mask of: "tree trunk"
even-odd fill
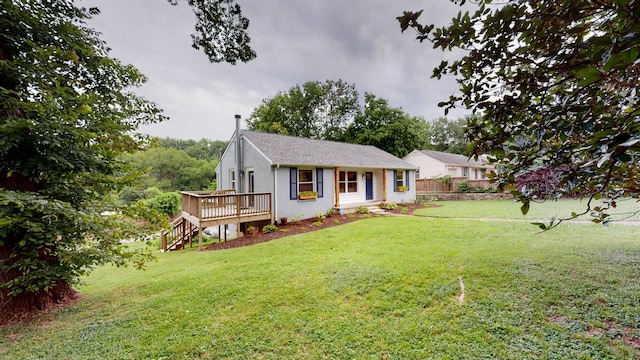
[[[59,305],[63,305],[72,302],[80,296],[76,292],[67,282],[60,282],[48,291],[42,291],[35,293],[24,293],[16,295],[9,294],[9,289],[0,286],[0,326],[12,323],[27,321],[31,319],[40,312],[49,310]],[[0,284],[5,284],[19,275],[18,270],[0,271]],[[0,264],[9,261],[11,250],[8,245],[0,246]]]

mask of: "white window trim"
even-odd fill
[[[338,179],[340,179],[340,173],[344,173],[344,179],[346,180],[342,181],[338,180],[340,186],[340,184],[344,184],[344,187],[345,191],[339,193],[344,194],[354,194],[359,193],[360,189],[358,173],[357,171],[341,170],[340,172],[339,170],[339,175]],[[356,180],[352,181],[348,181],[348,174],[350,173],[356,173]],[[356,183],[356,191],[349,191],[349,187],[348,185],[352,183]]]
[[[300,187],[301,184],[307,184],[311,183],[312,185],[312,189],[314,189],[310,191],[317,191],[316,186],[316,172],[314,168],[298,168],[297,180],[298,193],[300,193],[301,192]],[[308,182],[301,182],[300,171],[310,171],[311,173],[311,180]]]
[[[235,173],[235,169],[230,169],[229,175],[230,185],[230,189],[236,189],[236,184],[237,178]]]
[[[398,188],[401,186],[406,186],[407,182],[406,175],[404,170],[396,170],[396,176],[395,180],[396,184],[396,188]],[[401,180],[401,183],[397,182]],[[397,177],[401,177],[401,179],[400,179]]]

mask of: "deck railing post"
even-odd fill
[[[162,231],[161,234],[161,248],[163,252],[166,252],[167,250],[167,233],[164,231]]]

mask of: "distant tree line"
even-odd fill
[[[227,143],[223,141],[202,139],[198,141],[177,139],[165,137],[154,141],[151,147],[145,150],[124,156],[123,160],[131,165],[140,176],[138,181],[131,186],[123,188],[119,194],[119,199],[127,203],[140,201],[145,205],[167,215],[174,215],[180,211],[180,198],[179,191],[186,190],[197,190],[216,189],[216,176],[215,171],[219,158]]]

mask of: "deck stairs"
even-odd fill
[[[192,243],[193,241],[199,233],[199,228],[193,225],[180,215],[170,223],[170,231],[163,231],[161,235],[161,251],[166,252],[176,250],[184,249],[186,245]]]

